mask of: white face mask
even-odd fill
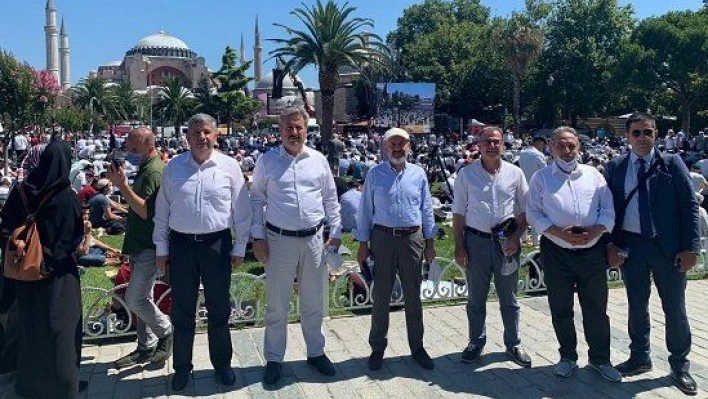
[[[565,173],[569,173],[573,171],[577,168],[578,164],[577,158],[569,162],[564,160],[558,157],[555,161],[560,169]]]

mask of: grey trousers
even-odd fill
[[[137,316],[136,325],[139,349],[144,350],[156,346],[158,339],[167,335],[172,332],[172,326],[169,318],[155,305],[153,295],[153,288],[156,280],[159,275],[159,271],[156,265],[156,253],[154,249],[148,249],[130,257],[131,274],[130,281],[125,294],[126,306]]]
[[[372,323],[369,338],[369,343],[373,351],[383,352],[387,346],[387,335],[389,327],[389,306],[395,277],[397,272],[401,281],[405,303],[405,313],[408,341],[412,354],[423,347],[423,338],[424,330],[420,289],[422,277],[422,258],[424,246],[423,236],[421,230],[409,236],[393,236],[377,230],[373,230],[371,238],[371,252],[374,258],[375,265],[373,275],[373,293]]]
[[[324,314],[324,290],[328,267],[322,264],[323,240],[323,232],[321,228],[317,233],[309,237],[291,237],[277,234],[269,230],[267,234],[269,257],[265,270],[266,278],[267,305],[265,319],[264,357],[267,362],[282,362],[287,344],[287,326],[294,281],[297,277],[301,327],[306,345],[307,357],[317,357],[324,354],[325,338],[322,328],[322,321]]]
[[[492,276],[494,280],[504,327],[504,344],[508,349],[520,344],[519,329],[519,307],[517,303],[516,296],[518,285],[518,269],[510,275],[502,275],[501,270],[504,260],[499,244],[494,240],[465,233],[465,246],[468,258],[468,264],[466,268],[466,275],[468,290],[467,310],[470,342],[479,347],[483,347],[486,343],[486,304]],[[514,256],[518,265],[520,254],[520,249]]]

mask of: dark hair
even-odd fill
[[[626,130],[628,133],[632,124],[638,122],[645,121],[649,123],[654,127],[656,127],[655,119],[650,115],[645,113],[637,112],[639,113],[634,113],[630,115],[626,122]]]
[[[540,142],[544,144],[547,144],[547,142],[546,138],[541,136],[537,136],[532,139],[532,144],[535,144]]]
[[[90,210],[90,205],[87,203],[82,203],[82,209],[83,211]]]

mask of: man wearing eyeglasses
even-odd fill
[[[528,186],[522,170],[514,165],[502,160],[503,147],[502,130],[496,127],[487,127],[482,131],[479,141],[481,159],[460,170],[455,182],[453,208],[453,226],[455,241],[455,259],[460,266],[465,267],[468,286],[467,312],[469,329],[469,342],[462,354],[462,362],[469,363],[475,361],[481,354],[486,343],[486,304],[492,276],[494,280],[504,327],[504,342],[508,358],[523,367],[531,367],[532,360],[521,345],[519,333],[519,308],[516,299],[520,250],[520,236],[526,229],[525,205]],[[515,227],[510,227],[505,234],[498,235],[495,227],[504,225],[513,220]]]
[[[651,290],[650,279],[652,275],[664,309],[666,321],[666,342],[673,379],[677,387],[686,394],[697,394],[697,385],[689,373],[690,363],[687,358],[691,347],[691,335],[685,304],[686,273],[694,267],[700,246],[698,205],[693,192],[688,170],[678,155],[669,154],[661,155],[654,147],[657,131],[654,119],[650,115],[638,113],[630,116],[626,123],[631,151],[628,155],[615,159],[607,165],[605,176],[613,196],[617,216],[611,242],[608,246],[608,260],[611,266],[622,266],[622,274],[625,284],[629,307],[630,359],[616,367],[625,376],[637,375],[653,370],[650,355],[650,320],[648,305]],[[627,259],[619,257],[622,248]]]

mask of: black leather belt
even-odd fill
[[[394,228],[376,224],[374,224],[374,229],[378,230],[390,235],[397,236],[408,236],[414,234],[420,230],[420,226],[406,227],[398,228]]]
[[[196,242],[202,242],[210,240],[217,238],[225,232],[229,231],[229,229],[225,229],[217,232],[198,234],[184,233],[173,230],[170,232],[177,237],[184,238]]]
[[[269,230],[281,235],[293,237],[308,237],[313,235],[317,233],[324,223],[322,220],[317,225],[311,228],[307,229],[294,231],[290,230],[283,229],[273,225],[266,221],[266,228]]]
[[[491,239],[493,234],[489,233],[483,232],[469,226],[465,226],[465,230],[467,233],[487,239]]]

